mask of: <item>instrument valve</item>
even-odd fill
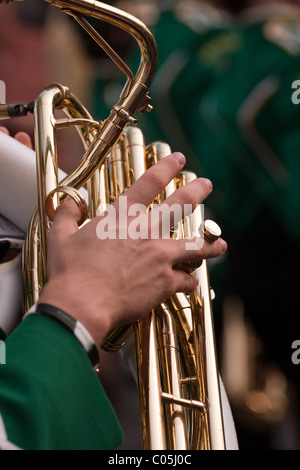
[[[202,232],[206,241],[210,243],[212,243],[219,239],[222,233],[220,227],[214,221],[210,220],[206,220],[201,224],[200,229],[200,233]]]
[[[151,102],[151,97],[147,94],[144,99],[141,103],[141,104],[137,110],[141,115],[144,111],[148,112],[150,112],[153,110],[153,106],[149,103]]]

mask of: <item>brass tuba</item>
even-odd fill
[[[109,116],[102,122],[95,121],[78,99],[68,88],[59,84],[52,85],[43,90],[34,102],[35,134],[35,144],[37,159],[38,206],[31,219],[23,251],[23,286],[25,311],[38,300],[40,291],[46,281],[46,239],[54,209],[69,194],[81,208],[82,222],[99,214],[150,166],[172,152],[167,144],[158,142],[145,147],[143,135],[136,126],[135,113],[151,110],[148,90],[156,71],[157,57],[156,43],[149,29],[136,18],[118,9],[95,0],[46,0],[75,19],[128,77],[117,104],[112,108]],[[209,280],[206,260],[193,271],[199,279],[198,289],[192,295],[178,294],[166,300],[143,320],[134,325],[112,331],[102,348],[111,351],[119,350],[129,338],[135,337],[136,358],[144,448],[165,450],[227,449],[224,427],[220,379],[218,373]],[[90,16],[105,21],[122,29],[134,37],[139,46],[141,54],[140,65],[135,75],[85,18]],[[75,125],[86,150],[78,167],[59,182],[56,143],[56,130]],[[172,237],[192,237],[201,225],[204,235],[211,241],[220,236],[220,232],[205,222],[200,207],[193,214],[178,224],[172,233]],[[197,176],[189,172],[182,172],[154,202],[159,203],[174,190]],[[14,117],[28,112],[29,107],[17,105],[2,105],[0,109],[0,118]],[[78,190],[85,185],[88,189],[88,206]],[[58,108],[65,112],[65,118],[56,119],[55,112]],[[12,3],[20,0],[0,0],[0,3]]]

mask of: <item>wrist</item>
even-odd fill
[[[103,312],[95,307],[93,300],[90,302],[78,295],[78,290],[75,295],[73,289],[69,289],[68,284],[62,280],[57,279],[54,281],[50,281],[45,285],[38,301],[38,305],[42,303],[47,304],[54,305],[58,308],[66,312],[83,325],[92,337],[95,343],[98,347],[101,345],[111,328],[108,315],[103,315]]]

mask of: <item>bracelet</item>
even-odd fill
[[[99,364],[99,354],[96,346],[94,341],[92,337],[88,331],[82,324],[82,323],[75,319],[70,315],[62,310],[54,306],[47,304],[39,303],[41,304],[36,304],[31,307],[24,316],[23,319],[25,319],[28,315],[37,313],[45,315],[53,318],[62,324],[73,333],[73,334],[80,343],[85,350],[94,368],[98,368]]]

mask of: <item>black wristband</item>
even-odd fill
[[[79,321],[75,319],[70,315],[62,310],[52,305],[40,303],[32,306],[25,315],[24,320],[28,315],[36,313],[42,314],[53,318],[64,325],[65,327],[69,329],[84,348],[94,368],[98,368],[99,364],[99,354],[96,346],[94,341],[92,337],[88,331]]]

